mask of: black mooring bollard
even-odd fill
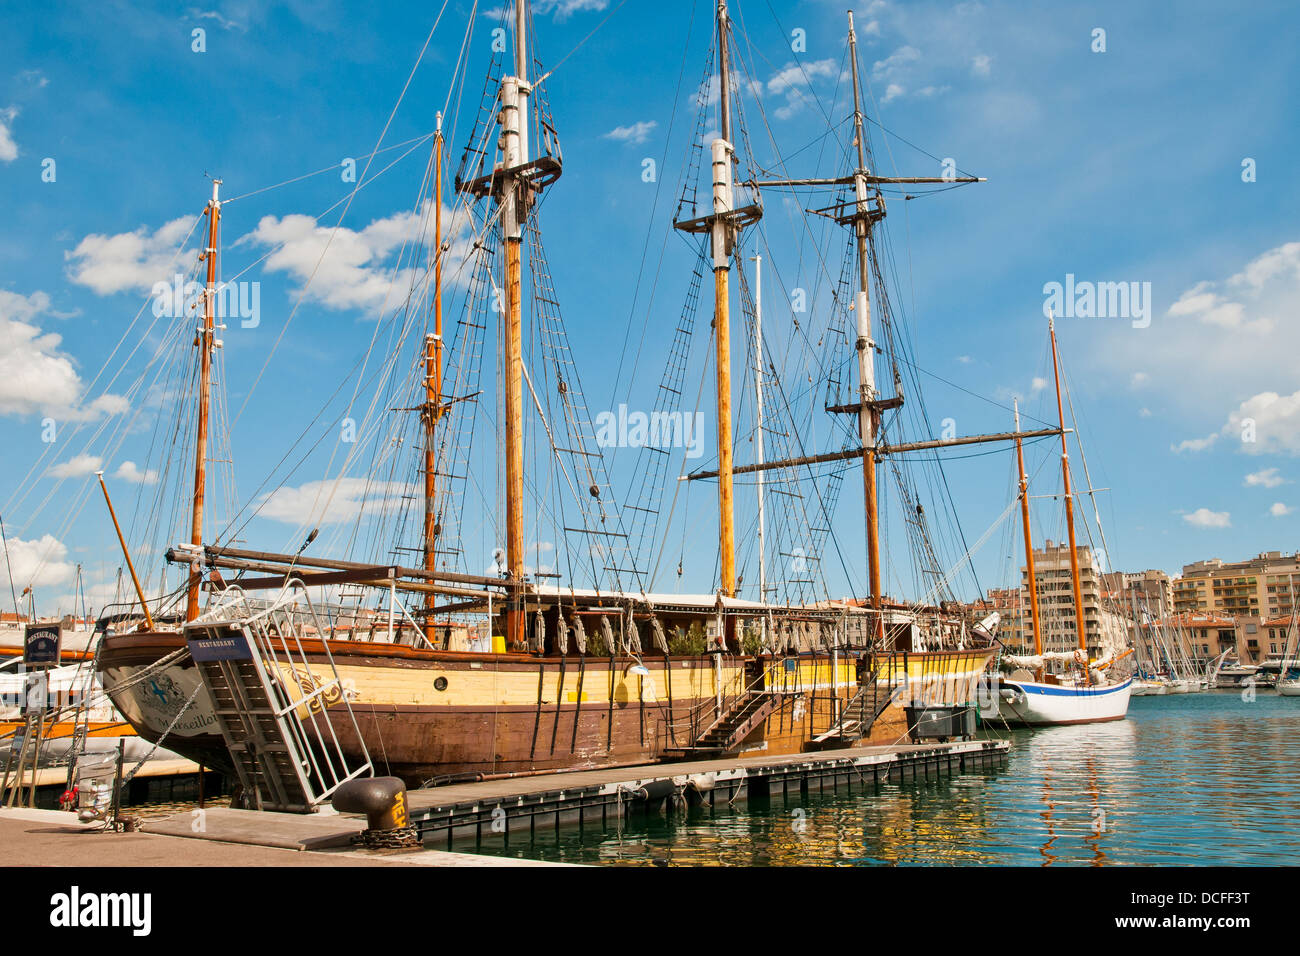
[[[334,809],[342,813],[364,813],[367,818],[367,828],[353,840],[371,848],[419,847],[420,843],[417,832],[410,826],[405,785],[398,777],[375,777],[349,781],[339,786],[331,800]]]

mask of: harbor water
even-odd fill
[[[1012,752],[1005,767],[921,782],[859,786],[836,794],[780,795],[714,808],[681,809],[661,815],[634,816],[620,828],[576,827],[484,838],[480,845],[456,845],[460,850],[575,863],[647,865],[899,865],[979,864],[1036,866],[1181,865],[1282,865],[1300,859],[1300,791],[1294,781],[1300,758],[1300,700],[1261,689],[1252,701],[1233,691],[1133,699],[1127,720],[1099,725],[1011,731]],[[989,727],[988,735],[1007,737],[1009,732]]]

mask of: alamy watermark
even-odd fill
[[[629,447],[686,448],[686,457],[693,459],[703,456],[704,416],[702,412],[654,412],[649,414],[639,411],[629,412],[627,404],[619,404],[617,411],[602,411],[595,416],[596,443],[601,448]]]
[[[1050,281],[1043,286],[1044,302],[1043,311],[1045,315],[1067,318],[1129,318],[1133,328],[1148,328],[1151,321],[1151,282],[1126,281],[1110,282],[1076,281],[1074,274],[1066,274],[1065,283]]]
[[[151,935],[152,894],[147,892],[85,892],[74,884],[68,892],[55,893],[51,896],[49,922],[53,928],[82,928],[86,927],[109,928],[115,927],[129,929],[136,938]]]
[[[240,318],[240,328],[251,329],[260,325],[260,281],[240,281],[231,283],[218,284],[215,289],[215,316],[219,319]],[[205,285],[195,281],[186,282],[185,277],[178,272],[171,283],[160,281],[154,284],[151,293],[153,300],[153,314],[157,317],[165,316],[179,318],[196,311],[202,302],[206,291]]]

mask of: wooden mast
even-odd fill
[[[1017,399],[1013,404],[1014,413],[1015,443],[1019,475],[1019,487],[1026,558],[1026,569],[1028,577],[1034,654],[1041,655],[1043,651],[1039,615],[1039,606],[1036,583],[1036,577],[1029,509],[1028,480],[1024,462],[1022,439],[1020,433],[1020,419]]]
[[[423,537],[424,571],[436,571],[436,548],[438,529],[435,510],[436,470],[435,427],[441,415],[442,323],[442,154],[443,148],[442,117],[440,112],[437,117],[435,144],[434,331],[426,337],[425,347],[424,458],[424,508]],[[425,638],[433,645],[435,628],[432,618],[435,596],[431,593],[426,596]]]
[[[762,464],[765,456],[764,437],[764,416],[763,393],[764,378],[762,330],[761,254],[754,257],[755,267],[755,360],[756,430],[756,462]],[[764,486],[764,474],[759,471],[756,484],[758,571],[759,581],[758,598],[760,602],[766,602],[765,519]],[[767,615],[762,618],[761,632],[766,647]]]
[[[1062,432],[1061,437],[1062,450],[1061,457],[1065,511],[1070,556],[1071,578],[1074,606],[1074,615],[1079,649],[1083,651],[1086,662],[1087,652],[1086,625],[1084,620],[1079,567],[1073,516],[1072,495],[1066,436],[1064,432],[1064,423],[1057,344],[1054,327],[1054,318],[1049,318],[1049,330],[1051,341],[1059,425]],[[1086,675],[1087,669],[1085,664],[1084,670]]]
[[[857,212],[854,222],[857,249],[859,287],[855,304],[857,333],[856,350],[859,377],[858,416],[862,456],[868,568],[868,593],[874,616],[873,626],[877,640],[883,639],[882,595],[879,548],[879,519],[877,493],[877,459],[875,447],[879,412],[873,403],[876,397],[874,363],[874,344],[871,339],[869,235],[870,213],[868,205],[865,135],[860,99],[857,53],[853,14],[848,12],[850,57],[853,85],[855,137],[858,163],[853,175]]]
[[[524,542],[522,320],[521,256],[523,227],[527,212],[527,184],[522,175],[522,167],[528,163],[528,97],[531,90],[527,82],[527,8],[525,0],[515,0],[515,75],[504,77],[501,81],[499,122],[502,130],[502,163],[495,184],[496,198],[503,211],[500,220],[505,256],[505,289],[503,342],[505,439],[506,549],[507,574],[514,588],[503,618],[507,650],[515,650],[523,645],[525,619],[521,601],[525,562]]]
[[[729,333],[729,283],[730,257],[735,231],[730,215],[733,211],[732,168],[734,149],[731,138],[730,73],[728,44],[728,17],[726,0],[719,0],[717,8],[717,26],[719,50],[720,138],[712,142],[713,203],[712,252],[715,286],[715,354],[717,401],[717,441],[719,465],[720,590],[727,596],[735,595],[734,507],[733,488],[733,439],[731,417],[730,348]]]
[[[737,209],[734,202],[733,166],[735,162],[735,148],[732,141],[731,73],[728,40],[730,25],[726,0],[717,0],[716,25],[718,40],[719,116],[720,136],[711,143],[712,205],[710,214],[688,220],[674,220],[674,229],[709,236],[715,285],[714,314],[715,364],[716,369],[718,470],[712,474],[718,478],[719,532],[719,594],[735,596],[736,588],[734,506],[734,449],[731,408],[731,375],[729,309],[729,287],[730,261],[736,238],[742,228],[761,219],[763,207],[756,201]]]
[[[208,440],[212,357],[215,344],[216,255],[220,212],[219,189],[222,180],[214,179],[211,199],[206,210],[209,218],[208,240],[204,255],[207,264],[203,327],[196,333],[195,344],[199,351],[199,377],[197,427],[191,533],[191,543],[197,550],[202,548],[204,500],[206,481],[206,460]],[[202,574],[198,560],[191,564],[185,621],[189,622],[198,617]]]

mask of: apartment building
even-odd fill
[[[1134,605],[1160,619],[1174,614],[1173,580],[1163,571],[1150,569],[1138,572],[1111,572],[1102,575],[1102,587],[1104,591],[1113,593],[1118,608],[1127,615]]]
[[[1069,546],[1047,540],[1043,548],[1033,550],[1044,651],[1068,651],[1078,647]],[[1077,550],[1080,577],[1082,608],[1086,641],[1090,657],[1098,657],[1127,643],[1127,627],[1124,618],[1104,602],[1100,568],[1091,549],[1081,545]],[[1028,615],[1028,572],[1026,566],[1021,568],[1021,589],[1025,594],[1024,604]]]
[[[1254,558],[1245,561],[1226,563],[1219,559],[1200,561],[1184,566],[1182,575],[1172,582],[1173,611],[1179,614],[1199,612],[1260,618],[1274,618],[1291,612],[1295,596],[1300,596],[1300,554],[1273,551],[1260,553]]]

